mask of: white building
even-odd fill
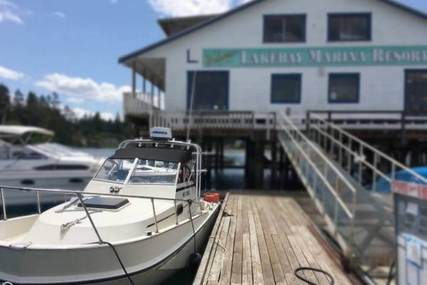
[[[427,15],[396,2],[384,0],[256,0],[224,14],[210,16],[167,19],[159,22],[167,34],[167,38],[123,57],[119,61],[133,70],[133,95],[141,98],[136,91],[142,89],[147,93],[152,93],[147,86],[140,87],[140,82],[150,81],[162,91],[156,94],[164,94],[164,109],[168,112],[183,112],[190,107],[193,95],[193,110],[215,110],[268,112],[289,109],[294,114],[301,114],[308,110],[341,110],[404,111],[410,114],[427,114]],[[138,74],[144,77],[142,81],[138,80]]]

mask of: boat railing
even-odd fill
[[[161,221],[159,217],[158,209],[156,209],[156,201],[168,201],[173,203],[176,218],[175,219],[176,226],[180,224],[179,218],[178,203],[185,204],[188,206],[188,221],[192,223],[194,218],[196,218],[203,210],[202,204],[199,200],[185,199],[180,199],[157,197],[121,194],[103,193],[80,191],[75,191],[56,189],[46,189],[21,187],[5,186],[0,186],[0,195],[1,201],[2,217],[0,220],[5,221],[9,220],[7,208],[7,199],[6,192],[10,191],[31,192],[36,194],[37,213],[42,214],[42,203],[41,194],[59,194],[64,195],[69,198],[75,196],[76,200],[68,199],[71,201],[61,209],[64,211],[71,206],[79,202],[85,213],[100,243],[105,243],[101,236],[88,208],[90,208],[85,203],[85,197],[101,196],[102,197],[127,198],[136,199],[145,199],[150,201],[154,220],[153,224],[155,228],[155,233],[159,233],[160,229],[159,225]],[[192,204],[198,205],[199,212],[197,214],[193,213],[191,208]],[[184,220],[183,223],[188,222]]]

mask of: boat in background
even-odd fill
[[[130,140],[123,142],[112,157],[107,159],[83,192],[66,192],[75,196],[69,201],[52,208],[42,213],[0,221],[0,279],[15,284],[89,284],[106,285],[139,284],[150,285],[159,284],[179,270],[186,268],[201,258],[198,252],[202,249],[215,221],[219,208],[219,199],[211,200],[201,198],[201,148],[195,144],[167,139],[160,133],[169,131],[156,128],[155,138]],[[26,191],[43,194],[60,190],[25,189],[4,187],[3,192],[13,192]]]
[[[37,127],[24,126],[0,125],[0,185],[45,188],[59,188],[69,190],[83,190],[98,169],[100,164],[100,159],[86,153],[80,151],[76,151],[60,144],[50,142],[54,135],[52,131]],[[34,197],[26,193],[8,193],[9,206],[29,204],[34,203]],[[59,201],[64,201],[64,195],[52,194],[46,194],[41,197],[43,203],[53,203]]]

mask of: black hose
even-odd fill
[[[122,268],[122,269],[125,274],[125,275],[129,281],[129,282],[131,285],[135,285],[135,284],[131,278],[131,277],[127,271],[117,251],[114,246],[110,243],[105,241],[102,241],[103,244],[107,244],[113,251],[119,263]]]
[[[294,272],[295,276],[299,279],[305,282],[310,285],[319,285],[309,280],[299,274],[300,272],[305,271],[312,271],[324,274],[325,275],[329,278],[330,282],[330,285],[334,285],[335,283],[335,281],[332,275],[329,273],[323,270],[315,268],[309,267],[298,267]]]
[[[388,276],[387,283],[385,284],[389,285],[391,284],[395,276],[395,272],[394,274],[396,264],[394,259],[390,267]]]

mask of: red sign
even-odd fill
[[[407,182],[394,180],[392,183],[392,190],[395,194],[396,193],[420,199],[427,200],[427,185],[419,184],[411,182]]]

